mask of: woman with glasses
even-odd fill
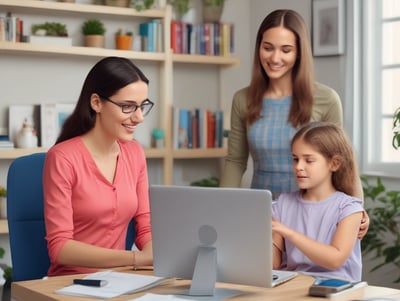
[[[132,266],[141,266],[152,265],[153,258],[152,252],[147,169],[144,152],[140,144],[132,139],[133,133],[154,105],[148,98],[148,80],[141,70],[128,59],[117,57],[106,57],[95,64],[86,77],[77,103],[73,112],[65,122],[56,143],[47,153],[43,178],[46,236],[51,264],[48,272],[48,276],[95,272],[98,269]],[[125,246],[128,224],[134,218],[136,234],[135,244],[137,250],[125,250]]]

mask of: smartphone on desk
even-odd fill
[[[337,293],[353,286],[353,283],[350,281],[340,279],[330,278],[319,278],[314,281],[314,282],[309,289],[309,295],[312,296],[326,297],[330,295],[331,294]]]

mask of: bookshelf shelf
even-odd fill
[[[225,157],[227,153],[227,149],[225,148],[208,148],[204,149],[178,149],[173,151],[173,157],[176,159],[184,159],[203,158],[221,158]]]
[[[42,59],[53,57],[86,58],[95,57],[99,58],[109,56],[122,56],[134,60],[150,62],[156,62],[160,77],[159,100],[158,106],[160,114],[157,126],[165,130],[165,149],[146,148],[145,152],[147,159],[161,159],[162,181],[166,185],[174,184],[174,160],[186,159],[223,158],[227,152],[225,148],[200,149],[174,149],[172,143],[172,119],[169,113],[174,104],[174,73],[179,72],[178,65],[193,64],[200,64],[221,67],[228,67],[238,65],[240,60],[236,57],[224,56],[173,54],[169,46],[162,52],[144,52],[76,46],[67,46],[45,45],[0,41],[0,55],[32,57],[38,56]],[[46,15],[72,19],[76,17],[105,17],[126,22],[154,19],[162,19],[164,44],[170,46],[170,26],[172,19],[172,10],[169,5],[161,9],[144,10],[139,12],[132,8],[126,8],[101,5],[31,0],[0,0],[0,11],[5,12],[9,11],[16,14],[31,15],[35,17]],[[47,148],[38,148],[34,149],[0,149],[0,160],[12,160],[18,157],[37,152],[46,152]],[[214,67],[211,72],[215,72]]]
[[[137,52],[133,51],[99,48],[76,46],[71,47],[50,45],[44,45],[25,43],[19,43],[0,41],[0,51],[4,53],[28,55],[41,55],[46,56],[50,55],[63,56],[61,55],[70,56],[83,56],[94,57],[117,56],[123,56],[127,58],[138,60],[156,61],[163,62],[166,58],[166,54],[164,53]]]

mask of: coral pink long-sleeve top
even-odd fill
[[[147,168],[144,152],[140,144],[134,141],[124,142],[119,142],[120,149],[114,181],[110,183],[98,169],[91,155],[79,136],[53,146],[47,153],[45,163],[43,177],[45,222],[46,226],[46,237],[51,265],[48,272],[48,276],[93,272],[93,269],[61,265],[57,263],[57,259],[64,244],[69,240],[74,240],[101,247],[112,249],[125,249],[125,243],[128,224],[133,217],[136,223],[136,237],[135,244],[140,249],[151,240],[150,211],[149,204]]]

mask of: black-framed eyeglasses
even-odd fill
[[[154,103],[148,99],[144,100],[140,105],[133,103],[126,104],[128,103],[126,103],[116,102],[106,97],[99,96],[101,97],[101,98],[118,106],[121,108],[123,113],[129,114],[133,112],[136,112],[140,107],[143,116],[146,116],[151,110],[154,105]]]

